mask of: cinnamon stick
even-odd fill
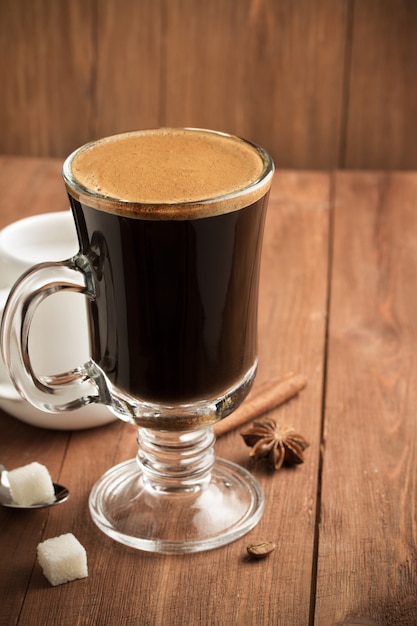
[[[280,379],[273,381],[269,381],[258,386],[242,404],[230,415],[214,425],[214,430],[216,437],[223,435],[241,426],[265,413],[274,409],[296,395],[305,388],[307,384],[307,380],[305,376],[299,374],[297,375],[291,373]]]

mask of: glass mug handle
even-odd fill
[[[32,368],[28,343],[31,322],[36,309],[45,298],[59,291],[72,291],[94,299],[94,290],[87,261],[83,261],[83,256],[78,256],[62,262],[42,263],[31,268],[18,280],[12,289],[3,314],[1,333],[2,352],[5,365],[14,384],[22,396],[39,409],[50,412],[59,412],[76,409],[94,402],[105,402],[101,372],[92,359],[68,372],[46,376],[37,376]]]

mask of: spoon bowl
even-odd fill
[[[0,505],[9,508],[26,509],[32,509],[45,508],[59,504],[67,500],[69,496],[69,490],[64,486],[54,483],[53,484],[55,495],[55,500],[50,503],[43,503],[28,505],[21,505],[14,502],[11,493],[6,468],[2,465],[0,465]]]

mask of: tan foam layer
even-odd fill
[[[64,178],[71,195],[91,206],[105,211],[152,219],[183,219],[233,211],[248,205],[263,196],[270,185],[273,167],[267,155],[250,144],[238,138],[208,131],[184,129],[159,129],[150,131],[133,132],[115,136],[85,146],[71,156],[64,165]]]

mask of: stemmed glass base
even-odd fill
[[[138,430],[139,451],[136,458],[117,465],[105,473],[94,486],[90,495],[89,504],[93,520],[102,531],[116,541],[137,549],[161,553],[182,553],[202,551],[219,547],[235,540],[245,534],[256,525],[263,513],[264,501],[262,490],[253,475],[241,466],[214,456],[214,445],[215,437],[211,426],[189,431],[158,431],[142,428]]]

